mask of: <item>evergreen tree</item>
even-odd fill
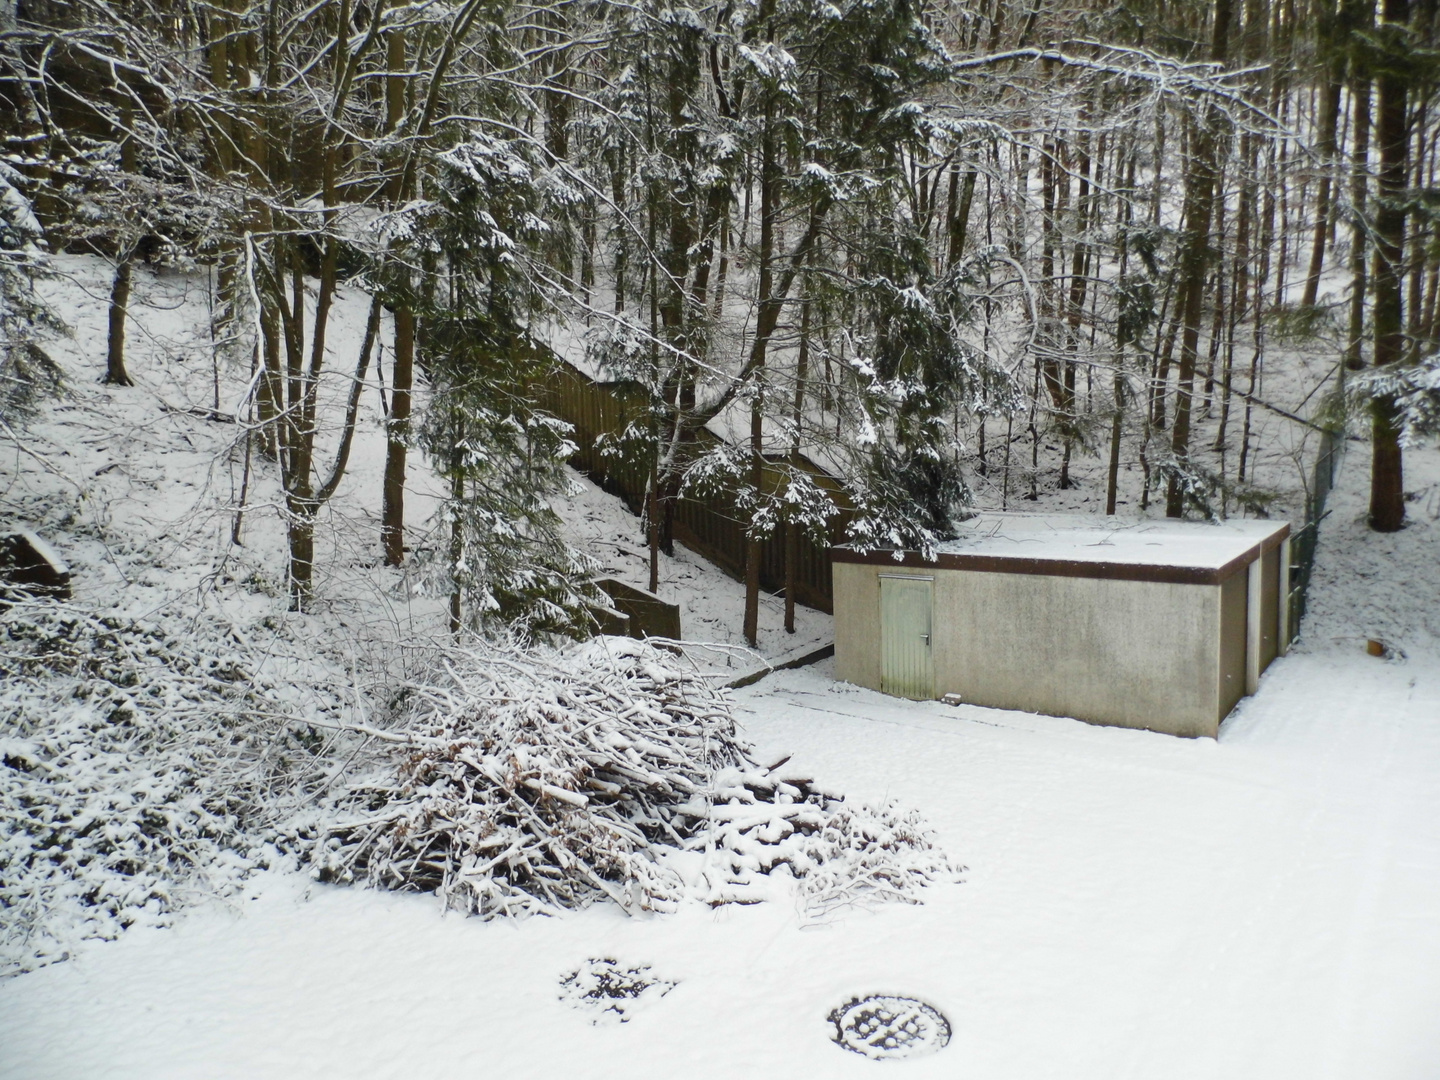
[[[30,412],[40,397],[59,388],[60,371],[41,344],[47,336],[66,332],[63,324],[36,292],[35,281],[46,272],[47,255],[43,230],[22,190],[23,179],[10,167],[0,163],[0,421],[5,424],[7,436],[14,437],[14,424]]]
[[[500,139],[475,130],[464,142],[437,156],[433,207],[418,210],[413,230],[430,238],[444,254],[443,287],[423,314],[427,332],[420,358],[430,385],[430,399],[419,428],[418,441],[449,488],[439,516],[443,531],[429,565],[451,596],[451,626],[490,630],[508,627],[526,633],[588,633],[595,623],[589,611],[601,601],[589,579],[594,564],[562,542],[550,501],[568,490],[565,462],[574,450],[567,425],[544,413],[534,402],[550,356],[534,339],[531,326],[550,301],[549,267],[563,255],[580,195],[560,169],[547,169],[543,152],[530,139]]]

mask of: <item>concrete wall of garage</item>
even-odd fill
[[[1093,723],[1148,729],[1183,736],[1212,736],[1245,690],[1247,571],[1243,566],[1220,584],[1192,584],[944,569],[916,569],[837,560],[834,564],[836,669],[839,679],[875,689],[881,688],[880,578],[888,573],[934,579],[932,644],[936,696],[951,694],[980,705],[1073,717]],[[1263,555],[1262,668],[1277,654],[1279,554],[1273,549]]]

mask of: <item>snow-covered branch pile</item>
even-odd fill
[[[766,875],[783,864],[814,909],[870,900],[915,900],[918,888],[956,874],[916,816],[850,805],[801,778],[758,766],[737,734],[727,693],[656,646],[612,637],[548,660],[529,654],[473,654],[467,665],[448,664],[449,686],[416,688],[416,719],[406,733],[384,733],[393,753],[388,775],[352,785],[343,798],[347,818],[329,826],[315,851],[316,874],[326,880],[364,880],[381,887],[435,891],[447,906],[485,916],[553,911],[608,897],[630,910],[670,910],[689,896],[713,903],[764,899]]]
[[[782,767],[759,767],[737,733],[727,692],[676,656],[650,644],[606,637],[564,654],[486,646],[436,649],[445,678],[400,689],[378,727],[343,722],[349,707],[319,693],[324,679],[309,669],[280,678],[276,656],[248,642],[243,632],[204,619],[139,621],[64,603],[5,593],[0,602],[0,976],[63,959],[82,938],[114,938],[128,926],[167,924],[187,898],[235,891],[250,873],[299,851],[322,879],[437,892],[449,907],[486,916],[575,908],[608,896],[631,912],[671,910],[688,898],[710,903],[757,902],[794,887],[812,913],[855,902],[916,899],[920,887],[955,875],[916,815],[849,804]]]
[[[654,648],[602,638],[563,664],[517,653],[476,656],[464,669],[451,662],[452,686],[419,690],[419,715],[405,743],[398,745],[395,783],[353,787],[355,807],[375,806],[334,827],[317,861],[321,877],[347,880],[358,875],[379,886],[437,891],[449,907],[486,915],[578,906],[606,894],[629,908],[669,908],[680,900],[684,883],[652,858],[652,845],[686,841],[684,822],[676,808],[705,793],[711,775],[744,759],[723,695],[697,674],[663,664]]]
[[[920,887],[958,878],[962,868],[955,866],[938,847],[921,815],[890,803],[880,807],[847,802],[792,771],[786,771],[781,763],[768,769],[726,773],[716,778],[716,795],[708,812],[715,831],[706,838],[705,897],[710,903],[753,902],[774,892],[768,876],[779,867],[798,880],[798,896],[807,913],[816,918],[844,906],[892,902],[918,903]]]
[[[258,676],[264,657],[225,628],[200,618],[141,621],[8,593],[0,597],[0,938],[0,975],[27,970],[65,957],[80,938],[113,938],[131,924],[166,924],[189,894],[225,894],[270,860],[261,829],[282,810],[307,765],[313,765],[321,740],[288,731],[276,716],[291,691]]]

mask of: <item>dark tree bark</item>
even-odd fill
[[[133,253],[126,251],[116,265],[110,298],[108,321],[107,366],[103,382],[109,385],[132,386],[133,382],[126,371],[125,356],[126,320],[131,290]]]
[[[404,493],[412,398],[415,339],[415,315],[407,301],[402,301],[394,310],[393,378],[389,413],[386,419],[387,451],[382,482],[381,540],[385,566],[399,567],[404,563]],[[404,29],[395,29],[387,37],[387,68],[390,74],[385,81],[386,111],[386,130],[393,133],[404,119],[407,45]],[[408,168],[397,168],[391,184],[390,199],[395,206],[404,199]]]
[[[1378,368],[1400,363],[1405,353],[1402,295],[1406,229],[1406,211],[1402,201],[1409,174],[1409,134],[1407,129],[1408,79],[1395,65],[1384,65],[1377,77],[1376,137],[1379,153],[1373,307],[1374,365]],[[1372,401],[1372,471],[1369,521],[1375,531],[1390,532],[1403,528],[1405,515],[1398,407],[1393,397],[1382,395]],[[1398,29],[1409,20],[1409,0],[1383,0],[1382,21]]]
[[[774,297],[773,266],[776,221],[779,211],[779,172],[777,136],[773,129],[772,107],[767,105],[761,151],[761,190],[758,295],[761,301],[759,330],[767,344],[780,311]],[[753,380],[751,404],[751,482],[758,502],[762,494],[764,475],[763,440],[763,380],[766,354],[762,349],[757,354],[752,351],[751,376]],[[745,571],[745,596],[743,634],[752,648],[758,644],[758,616],[761,564],[763,545],[759,538],[747,537]],[[757,338],[756,347],[760,348],[763,342]]]
[[[962,257],[967,235],[977,176],[974,167],[966,171],[963,181],[958,184],[958,199],[957,189],[960,168],[958,164],[952,167],[949,184],[948,203],[948,266],[953,267]]]
[[[381,533],[385,565],[400,566],[404,561],[404,491],[413,381],[413,368],[415,337],[415,320],[413,311],[407,306],[400,306],[394,312],[394,356],[390,414],[387,420],[387,453],[383,477]]]
[[[796,372],[796,381],[792,415],[794,435],[791,447],[791,468],[800,468],[801,434],[808,372],[811,325],[811,305],[806,297],[802,302],[800,336]],[[787,633],[795,633],[795,600],[796,578],[799,548],[799,529],[793,521],[786,520],[785,529],[785,629]]]
[[[131,289],[135,245],[131,244],[123,247],[119,255],[112,284],[108,317],[107,368],[103,382],[109,385],[132,386],[125,362],[126,323]],[[121,168],[126,172],[133,173],[137,167],[137,154],[134,139],[130,133],[134,123],[133,112],[128,104],[122,108]]]
[[[1216,196],[1218,135],[1219,119],[1212,105],[1195,134],[1195,146],[1187,176],[1185,208],[1185,233],[1182,259],[1182,338],[1171,449],[1176,463],[1182,468],[1188,463],[1193,393],[1206,272],[1209,259],[1211,219]],[[1232,0],[1215,0],[1211,59],[1222,64],[1226,57],[1232,12]],[[1167,488],[1166,513],[1168,517],[1181,517],[1184,510],[1185,496],[1178,476],[1172,472]]]
[[[1314,206],[1315,217],[1309,266],[1302,302],[1303,306],[1312,306],[1316,303],[1324,259],[1331,205],[1332,178],[1331,171],[1334,165],[1336,153],[1336,133],[1342,85],[1339,71],[1329,70],[1322,90],[1323,96],[1319,131],[1315,149],[1323,160],[1325,170],[1319,178],[1317,195]]]

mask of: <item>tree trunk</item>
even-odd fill
[[[1110,437],[1109,458],[1107,474],[1106,515],[1115,515],[1117,504],[1119,467],[1125,400],[1125,382],[1123,374],[1118,369],[1113,378],[1113,413]]]
[[[133,251],[125,251],[116,266],[111,291],[108,322],[107,367],[103,382],[109,385],[134,386],[125,366],[126,319],[131,289]]]
[[[1375,228],[1376,244],[1373,305],[1374,365],[1378,368],[1400,363],[1405,353],[1402,291],[1406,225],[1406,212],[1402,200],[1408,179],[1409,140],[1407,128],[1408,78],[1390,64],[1382,67],[1377,79],[1376,139],[1380,157]],[[1405,517],[1402,456],[1399,441],[1400,428],[1397,405],[1393,396],[1383,395],[1372,400],[1372,472],[1369,520],[1373,530],[1391,533],[1403,527]],[[1384,22],[1397,26],[1408,22],[1409,0],[1384,0],[1382,15]]]
[[[396,307],[394,315],[393,373],[390,414],[387,420],[387,453],[383,477],[381,533],[385,565],[397,567],[404,563],[404,489],[406,473],[406,457],[410,423],[415,335],[415,320],[413,311],[407,306]]]
[[[217,262],[216,300],[211,329],[213,347],[217,358],[233,340],[240,298],[239,251],[234,232],[222,234]],[[209,56],[212,81],[219,96],[228,97],[233,87],[229,38],[235,31],[234,19],[228,14],[212,12],[208,21]],[[235,167],[236,138],[233,115],[218,109],[211,122],[213,133],[210,160],[214,179],[218,182],[226,182]]]
[[[263,368],[256,394],[259,445],[263,455],[273,460],[279,458],[279,426],[277,422],[282,392],[279,321],[275,306],[267,296],[262,296],[259,316],[261,339],[260,345]]]
[[[657,419],[664,405],[665,397],[659,356],[660,306],[658,292],[659,284],[656,261],[647,263],[649,289],[650,377],[651,402],[647,414],[648,434],[650,453],[645,512],[649,566],[649,591],[656,592],[659,582],[660,523],[659,474],[659,435]],[[656,183],[649,184],[647,219],[648,225],[647,249],[653,254],[656,250],[657,216],[660,199]]]
[[[1124,374],[1126,352],[1130,342],[1131,332],[1127,323],[1121,321],[1117,324],[1115,369],[1112,379],[1113,413],[1112,418],[1106,488],[1106,515],[1116,514],[1118,498],[1118,478],[1126,398],[1126,384]],[[1115,158],[1111,173],[1122,181],[1124,193],[1122,197],[1118,279],[1123,281],[1127,276],[1130,256],[1128,235],[1133,213],[1133,194],[1135,186],[1136,157],[1132,143],[1128,139],[1115,145]]]
[[[1059,486],[1063,491],[1072,487],[1069,470],[1074,443],[1079,436],[1076,385],[1076,355],[1079,348],[1088,281],[1086,272],[1089,262],[1088,246],[1083,239],[1087,234],[1091,205],[1091,163],[1088,134],[1082,133],[1077,148],[1079,171],[1078,191],[1075,200],[1075,240],[1073,245],[1067,305],[1068,332],[1066,345],[1068,354],[1064,376],[1066,412],[1062,418],[1062,431],[1064,446]]]
[[[1322,270],[1330,211],[1332,179],[1336,150],[1336,131],[1339,112],[1342,84],[1338,72],[1334,72],[1327,78],[1323,88],[1324,95],[1316,151],[1322,159],[1324,171],[1320,177],[1315,205],[1315,220],[1308,274],[1301,303],[1308,308],[1316,303]]]
[[[449,600],[449,629],[453,637],[459,638],[462,628],[462,588],[459,578],[459,569],[464,557],[464,533],[461,507],[464,499],[465,484],[459,434],[455,431],[452,435],[450,453],[451,509],[450,562],[452,585]]]
[[[1406,271],[1408,275],[1408,293],[1405,303],[1406,343],[1405,362],[1412,363],[1419,359],[1423,326],[1424,269],[1426,264],[1428,231],[1417,223],[1417,227],[1411,230],[1408,240],[1410,251]],[[1413,153],[1414,169],[1411,187],[1416,192],[1425,188],[1425,169],[1427,152],[1426,127],[1427,101],[1421,100],[1409,121],[1409,127],[1416,132],[1416,145]]]
[[[314,535],[314,520],[306,493],[296,496],[287,496],[287,534],[290,557],[289,571],[290,583],[290,608],[295,611],[304,611],[313,592]]]
[[[1222,397],[1221,412],[1213,450],[1221,455],[1222,472],[1228,448],[1228,437],[1232,402],[1236,328],[1247,316],[1250,291],[1250,255],[1252,226],[1255,208],[1254,156],[1254,137],[1248,132],[1242,136],[1238,169],[1241,191],[1236,217],[1236,236],[1233,264],[1229,322],[1221,389]]]
[[[1195,135],[1194,155],[1187,173],[1184,244],[1181,271],[1184,280],[1182,318],[1183,326],[1174,422],[1171,445],[1176,471],[1172,471],[1167,488],[1166,513],[1169,518],[1183,516],[1185,496],[1177,470],[1188,467],[1192,401],[1206,271],[1209,253],[1209,238],[1217,175],[1217,149],[1219,116],[1212,106]],[[1232,12],[1232,0],[1215,0],[1211,59],[1222,64],[1225,59]]]
[[[1353,83],[1354,111],[1354,147],[1352,161],[1351,199],[1353,206],[1352,247],[1350,259],[1351,289],[1349,316],[1349,331],[1344,359],[1345,367],[1350,370],[1360,370],[1363,366],[1364,315],[1368,276],[1367,263],[1369,232],[1365,216],[1368,192],[1368,167],[1371,87],[1369,80],[1356,78]]]
[[[954,267],[963,255],[977,176],[975,168],[967,170],[960,188],[958,199],[956,190],[959,173],[959,164],[952,167],[949,192],[948,253],[948,266]]]
[[[811,308],[808,298],[802,295],[802,309],[792,418],[794,427],[794,433],[791,449],[791,469],[800,469],[801,435],[809,359]],[[785,630],[792,635],[795,631],[795,596],[799,541],[799,530],[794,521],[787,517],[785,528]]]
[[[1165,284],[1159,314],[1155,324],[1156,333],[1150,368],[1150,378],[1146,408],[1146,423],[1157,429],[1164,429],[1166,425],[1166,398],[1168,390],[1169,371],[1172,364],[1173,351],[1180,324],[1179,313],[1171,314],[1172,303],[1178,310],[1180,298],[1176,296],[1175,275],[1173,268],[1165,277]]]
[[[385,566],[399,567],[404,561],[404,497],[415,340],[415,319],[413,310],[403,301],[394,310],[393,380],[389,414],[386,419],[387,450],[382,483],[381,541]],[[386,132],[395,131],[404,118],[407,47],[405,31],[397,27],[388,34],[386,42],[388,75],[385,81]],[[389,195],[391,204],[398,205],[404,196],[405,170],[395,162]]]
[[[773,129],[773,103],[767,101],[761,150],[761,177],[760,240],[758,276],[758,293],[760,308],[755,346],[752,350],[751,449],[751,482],[757,507],[763,497],[764,462],[763,453],[763,382],[765,359],[765,347],[778,319],[777,301],[784,301],[774,296],[773,268],[779,173],[777,136]],[[751,648],[758,645],[758,617],[761,561],[763,553],[762,541],[747,529],[744,618],[742,631]]]

